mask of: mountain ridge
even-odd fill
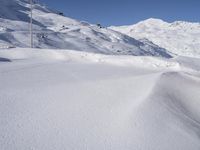
[[[155,56],[171,58],[171,54],[167,50],[156,45],[145,43],[142,42],[124,34],[111,30],[107,28],[103,28],[97,25],[91,24],[66,17],[62,15],[58,12],[50,10],[45,6],[35,2],[33,12],[33,18],[34,40],[34,48],[72,49],[82,51],[93,52],[98,53],[120,55],[140,55]],[[2,28],[0,31],[0,47],[29,47],[30,40],[26,37],[29,37],[29,20],[30,6],[26,0],[2,0],[0,12],[0,18],[1,22],[0,27]],[[8,17],[6,18],[7,13]]]
[[[177,21],[170,23],[164,21],[160,19],[157,19],[151,18],[144,21],[142,21],[132,25],[122,26],[113,26],[109,27],[109,28],[132,37],[138,40],[143,39],[147,39],[157,45],[166,49],[175,54],[179,55],[196,57],[200,57],[200,23],[196,22],[195,23],[184,21]]]

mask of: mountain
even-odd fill
[[[167,57],[171,57],[171,54],[164,49],[152,43],[145,42],[139,41],[126,35],[120,33],[97,25],[90,24],[86,22],[80,21],[66,17],[60,12],[52,10],[45,6],[35,2],[33,12],[34,46],[36,48],[46,48],[69,49],[91,52],[107,54],[111,54],[140,55],[146,55]],[[29,0],[1,0],[0,11],[0,47],[4,48],[7,47],[29,47],[30,43],[29,36],[29,19],[30,9]]]
[[[195,23],[180,21],[178,21],[171,23],[164,22],[163,20],[151,18],[133,25],[127,26],[121,26],[117,27],[113,26],[108,28],[121,32],[138,40],[143,39],[147,39],[151,41],[160,47],[164,48],[175,54],[186,56],[189,56],[200,57],[200,23]]]
[[[103,28],[99,25],[95,25],[79,21],[63,16],[62,12],[52,10],[35,2],[34,7],[34,48],[28,48],[30,42],[29,35],[29,7],[28,0],[0,0],[0,150],[200,150],[200,58],[178,56],[168,59],[176,55],[158,46],[148,38],[140,37],[136,39],[118,31],[108,28]],[[146,30],[150,29],[149,34],[153,31],[160,36],[166,36],[155,32],[165,29],[168,34],[168,24],[160,20],[151,19],[141,23],[142,25],[137,28],[138,36],[147,35]],[[178,22],[173,33],[183,26],[191,27],[193,24]],[[169,50],[177,54],[181,52],[186,55],[185,51]],[[190,54],[198,56],[198,52],[190,50]],[[190,39],[186,36],[183,42]],[[199,32],[193,29],[194,34]]]

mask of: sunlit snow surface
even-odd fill
[[[29,20],[30,9],[29,0],[0,0],[0,150],[200,150],[200,60],[199,23],[176,22],[171,24],[155,19],[150,19],[129,27],[100,28],[99,26],[79,21],[63,16],[41,4],[34,4],[33,16],[34,46],[41,49],[29,49],[24,47],[30,47]]]
[[[195,58],[179,57],[171,59],[164,59],[151,57],[119,56],[112,56],[66,50],[11,49],[9,50],[0,50],[0,144],[1,150],[58,150],[63,149],[86,150],[169,150],[200,150],[200,76],[199,72],[200,66],[200,60]]]
[[[200,57],[200,23],[194,23],[182,21],[177,21],[170,23],[164,21],[159,19],[150,18],[150,19],[145,20],[133,25],[116,27],[109,27],[112,29],[128,35],[136,39],[147,39],[151,41],[159,46],[164,48],[175,54],[181,55],[185,56]]]

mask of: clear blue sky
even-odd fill
[[[132,24],[145,19],[150,18],[159,18],[171,22],[176,20],[180,20],[196,22],[200,22],[200,0],[38,0],[41,2],[47,4],[51,8],[55,8],[53,9],[59,10],[65,13],[65,15],[79,20],[83,20],[87,21],[91,23],[100,23],[106,26],[115,25],[125,25]]]

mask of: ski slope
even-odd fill
[[[0,141],[0,146],[2,150],[58,150],[62,149],[91,150],[131,150],[135,149],[140,150],[186,150],[190,149],[195,150],[200,150],[200,92],[200,76],[199,72],[200,68],[200,59],[185,57],[178,57],[170,59],[151,57],[137,56],[114,56],[68,50],[54,50],[28,49],[16,48],[18,49],[0,50]]]
[[[128,35],[138,40],[141,39],[147,39],[151,41],[160,47],[164,48],[173,53],[178,55],[196,57],[200,57],[200,23],[194,23],[182,21],[177,21],[170,23],[164,21],[160,19],[156,19],[152,18],[145,20],[133,25],[116,27],[114,26],[109,28],[115,30]]]
[[[126,35],[120,33],[106,28],[102,28],[96,25],[91,24],[83,21],[79,21],[71,18],[60,15],[60,12],[52,10],[45,6],[39,3],[34,3],[33,16],[33,27],[34,39],[33,43],[35,48],[70,49],[81,51],[93,52],[97,53],[113,55],[133,55],[166,57],[168,58],[172,56],[167,50],[156,45],[152,43],[139,41]],[[30,39],[27,37],[30,37],[29,31],[30,9],[29,0],[1,0],[0,11],[0,48],[11,47],[30,47]]]

